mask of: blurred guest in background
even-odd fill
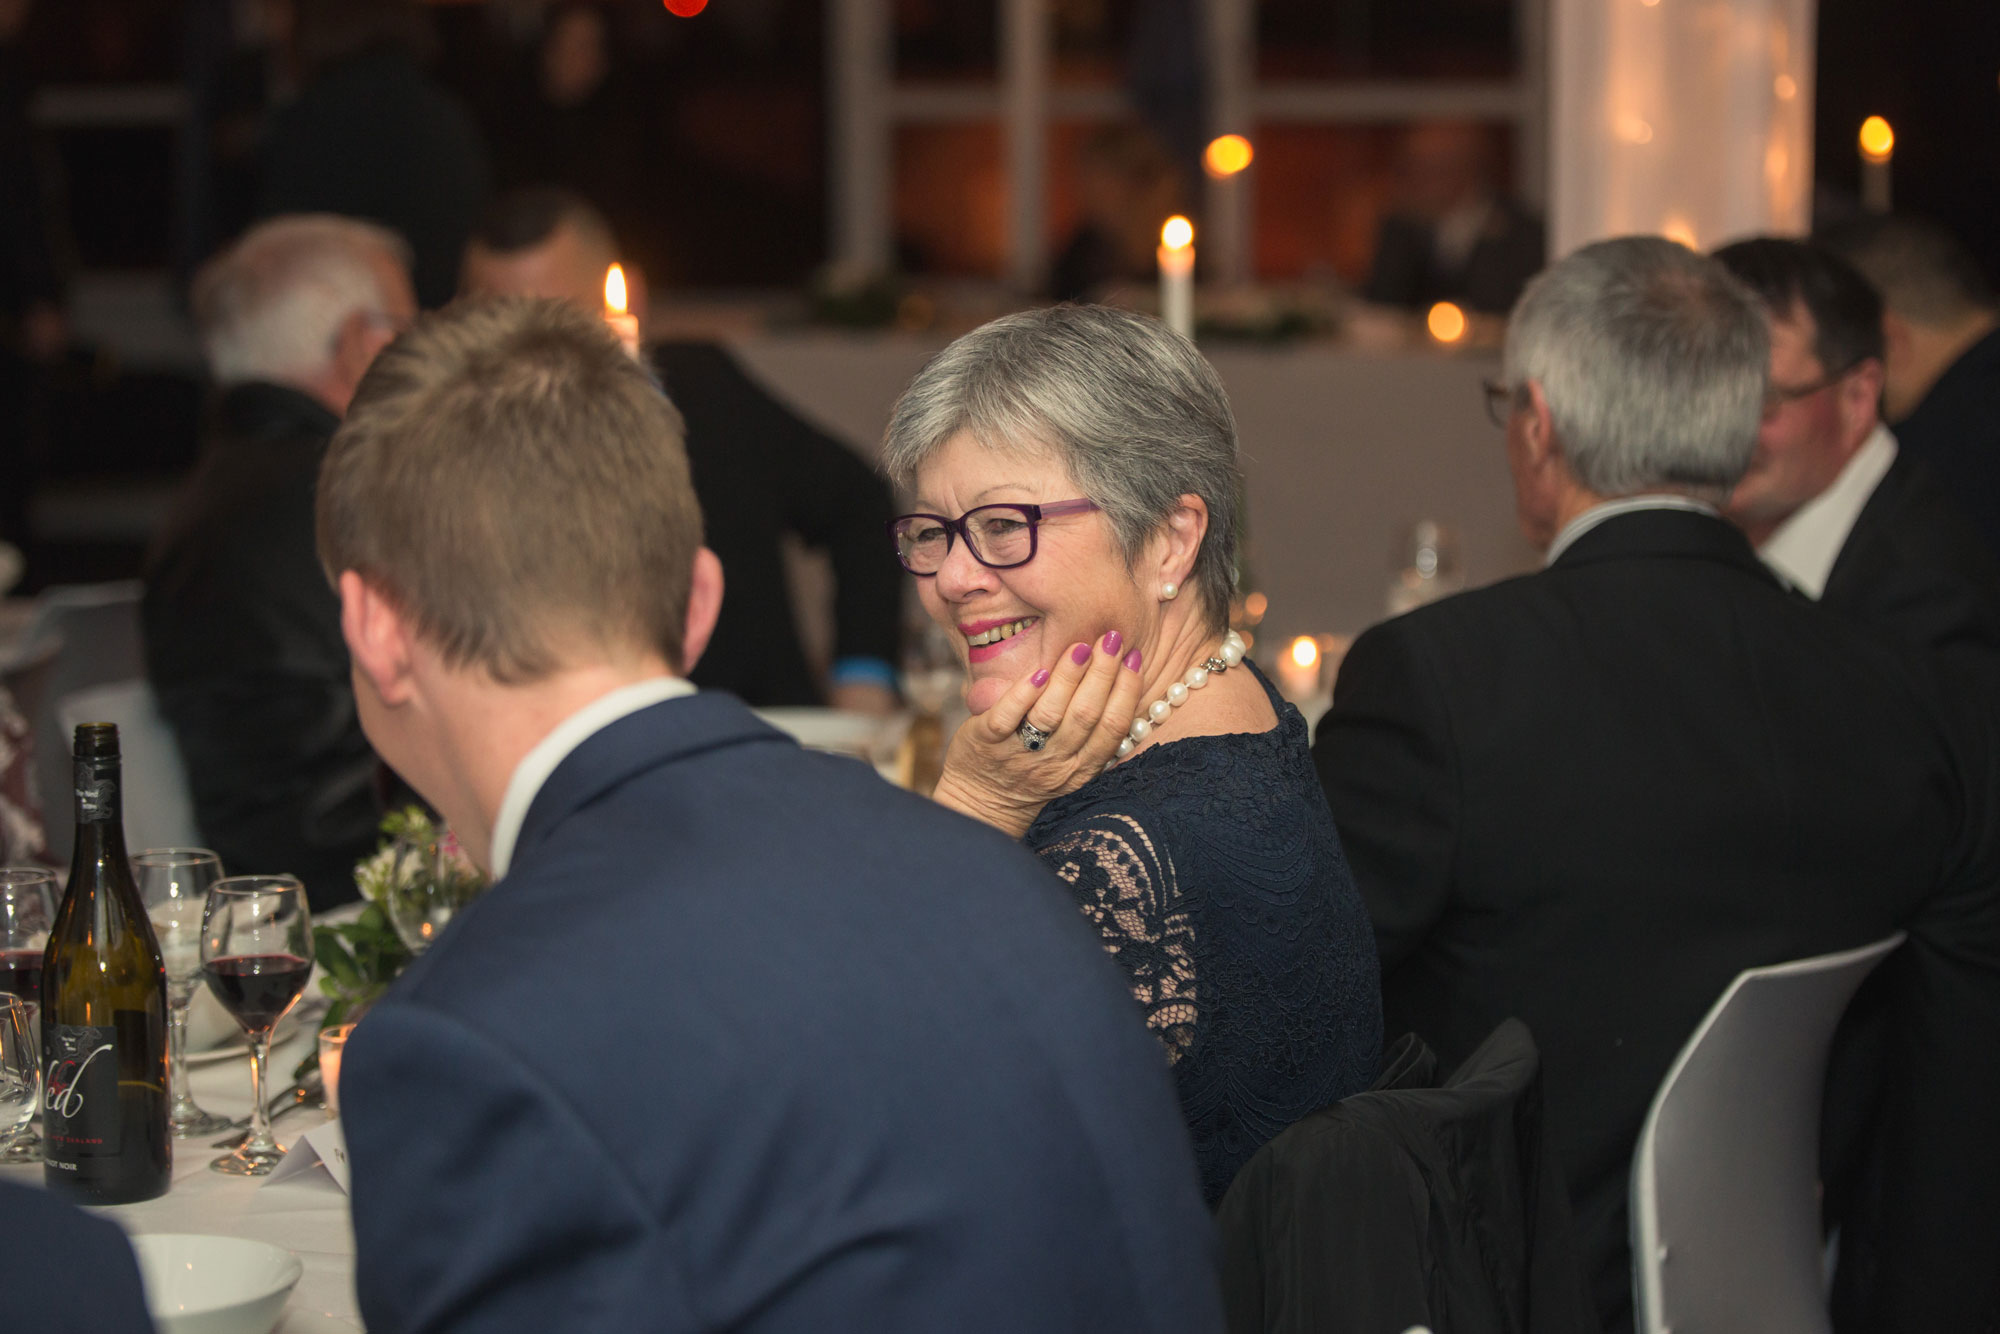
[[[451,299],[461,252],[490,190],[485,148],[469,113],[423,70],[420,59],[428,30],[415,0],[296,0],[298,46],[306,83],[298,99],[277,116],[266,160],[259,214],[333,213],[381,222],[406,237],[414,255],[414,279],[420,303],[429,308]]]
[[[1849,619],[1927,650],[1965,645],[2000,652],[2000,569],[1963,512],[1878,418],[1884,380],[1882,300],[1854,268],[1823,247],[1790,239],[1758,238],[1723,247],[1715,256],[1762,298],[1771,316],[1772,358],[1767,405],[1752,463],[1726,508],[1765,560],[1791,585]]]
[[[6,687],[0,684],[0,864],[42,863],[48,856],[45,827],[33,780],[33,730]]]
[[[1133,993],[1171,1062],[1211,1207],[1252,1153],[1288,1124],[1372,1083],[1381,1041],[1380,987],[1368,922],[1312,769],[1305,722],[1248,661],[1228,622],[1238,540],[1240,480],[1234,417],[1215,371],[1190,343],[1154,319],[1100,306],[1070,306],[1006,316],[962,337],[929,363],[898,401],[884,443],[884,466],[923,511],[897,519],[897,549],[931,618],[952,638],[970,675],[969,718],[950,743],[936,799],[1025,841],[1064,884],[1130,979]]]
[[[1965,508],[1996,558],[2000,558],[2000,303],[1986,274],[1956,238],[1935,223],[1910,217],[1880,216],[1856,220],[1829,231],[1822,240],[1854,264],[1882,294],[1886,357],[1884,413],[1895,428],[1901,447],[1930,467],[1958,503]]]
[[[895,708],[901,582],[886,550],[885,528],[893,510],[888,489],[854,451],[803,421],[753,381],[724,348],[706,342],[664,342],[648,349],[651,363],[686,422],[686,443],[710,547],[720,556],[730,592],[708,650],[691,678],[700,686],[730,690],[754,706],[823,704],[881,714]],[[563,299],[589,313],[603,310],[605,271],[620,255],[610,227],[592,205],[565,189],[534,188],[508,194],[488,210],[467,250],[462,281],[467,295],[531,295]],[[830,554],[836,585],[833,657],[824,686],[806,659],[787,578],[782,540],[787,533]]]
[[[202,837],[232,872],[292,872],[303,879],[316,909],[355,897],[352,864],[377,846],[378,766],[356,714],[337,601],[315,559],[311,540],[314,484],[323,452],[368,364],[414,316],[405,245],[386,229],[354,220],[310,216],[272,220],[253,229],[202,271],[193,290],[194,313],[208,366],[223,391],[210,440],[149,554],[142,611],[149,677],[182,748]]]
[[[1182,180],[1168,155],[1149,131],[1137,125],[1116,125],[1099,131],[1084,142],[1079,153],[1077,175],[1079,216],[1075,230],[1053,264],[1051,292],[1057,301],[1090,300],[1110,284],[1149,280],[1156,274],[1156,253],[1162,221],[1181,209]]]
[[[1446,299],[1483,313],[1503,314],[1511,308],[1527,280],[1546,263],[1542,221],[1499,192],[1493,140],[1487,128],[1473,123],[1433,122],[1415,125],[1402,139],[1396,164],[1397,204],[1379,226],[1371,272],[1361,294],[1368,302],[1417,310]]]
[[[658,277],[667,258],[653,241],[654,224],[646,204],[647,191],[661,170],[657,145],[650,141],[650,123],[627,86],[615,77],[609,17],[603,4],[569,0],[549,12],[528,84],[494,105],[489,112],[497,185],[503,190],[550,184],[568,187],[602,211],[625,247],[625,260]]]
[[[695,690],[683,674],[699,657],[724,589],[700,527],[674,408],[597,320],[553,301],[466,302],[420,323],[371,371],[328,455],[319,493],[319,550],[338,583],[368,736],[431,798],[495,883],[370,1011],[346,1054],[340,1097],[352,1163],[357,1298],[373,1331],[677,1330],[1202,1334],[1221,1328],[1213,1240],[1163,1062],[1067,896],[1019,846],[834,758],[805,752],[726,694]]]
[[[1526,1021],[1544,1058],[1545,1089],[1587,1269],[1607,1330],[1632,1327],[1627,1201],[1631,1153],[1656,1087],[1703,1015],[1741,969],[1863,945],[1907,929],[1910,941],[1882,968],[1894,978],[1895,1040],[1877,1066],[1847,1072],[1883,1093],[1881,1194],[1838,1221],[1871,1260],[1876,1329],[1980,1328],[1997,1279],[1991,1261],[2000,1148],[1981,1109],[2000,1103],[2000,1065],[1966,1056],[2000,1049],[2000,802],[1989,728],[1957,729],[1899,655],[1784,589],[1717,509],[1740,484],[1756,450],[1771,355],[1764,306],[1720,264],[1658,237],[1588,245],[1532,282],[1510,318],[1503,363],[1507,453],[1524,530],[1551,558],[1544,571],[1445,599],[1369,630],[1348,651],[1314,750],[1377,933],[1390,1031],[1417,1031],[1452,1065],[1510,1015]]]
[[[0,540],[27,545],[27,508],[44,444],[45,419],[38,385],[47,366],[61,357],[69,339],[64,309],[66,277],[60,221],[60,192],[53,151],[29,118],[35,84],[21,43],[32,5],[31,0],[0,0]]]

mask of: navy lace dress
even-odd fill
[[[1279,1130],[1307,1114],[1370,1085],[1377,1073],[1382,1022],[1378,963],[1371,929],[1311,760],[1304,719],[1259,676],[1280,720],[1269,732],[1188,737],[1157,744],[1044,808],[1025,840],[1075,893],[1079,906],[1132,979],[1133,991],[1170,1059],[1209,1203],[1215,1206],[1242,1164]]]

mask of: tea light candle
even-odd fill
[[[605,302],[605,320],[619,338],[627,354],[636,360],[640,358],[640,333],[637,316],[629,312],[629,296],[626,277],[621,264],[613,263],[607,270],[604,286]]]
[[[1159,272],[1161,319],[1174,331],[1191,340],[1194,334],[1193,284],[1192,280],[1195,258],[1193,243],[1194,229],[1187,217],[1176,215],[1168,219],[1162,227],[1161,242],[1156,254]]]
[[[335,1118],[339,1117],[338,1088],[344,1048],[355,1023],[346,1023],[322,1030],[318,1036],[319,1063],[323,1082],[325,1102],[330,1113]]]

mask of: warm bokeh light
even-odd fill
[[[1462,309],[1452,302],[1439,302],[1430,307],[1426,319],[1426,324],[1431,337],[1442,343],[1455,343],[1464,337],[1467,331],[1467,319]]]
[[[628,299],[627,281],[621,264],[614,263],[607,270],[604,285],[605,304],[608,310],[620,314],[628,313]]]
[[[1796,80],[1788,75],[1780,75],[1775,78],[1774,87],[1775,94],[1780,100],[1789,101],[1795,98],[1798,92],[1798,86]]]
[[[1319,650],[1316,642],[1311,636],[1300,636],[1293,641],[1288,652],[1289,659],[1300,668],[1311,668],[1319,659]]]
[[[1255,591],[1246,596],[1244,606],[1245,615],[1250,624],[1258,624],[1268,610],[1268,598],[1262,591]]]
[[[690,18],[699,14],[706,8],[707,0],[664,0],[664,6],[671,13],[682,18]]]
[[[1209,174],[1219,178],[1233,175],[1247,168],[1254,158],[1254,151],[1249,139],[1237,134],[1225,134],[1214,139],[1208,144],[1204,154],[1204,166]]]
[[[1620,118],[1617,129],[1619,136],[1628,142],[1636,144],[1645,144],[1651,142],[1654,132],[1649,123],[1637,116],[1627,115]]]
[[[1862,123],[1858,138],[1861,153],[1871,161],[1881,162],[1889,160],[1893,152],[1895,141],[1894,133],[1889,123],[1882,116],[1870,116]]]
[[[1185,249],[1193,243],[1194,229],[1192,223],[1184,216],[1176,215],[1167,219],[1161,230],[1161,243],[1170,250]]]
[[[1700,246],[1693,225],[1681,216],[1669,217],[1661,229],[1661,235],[1692,250],[1699,250]]]

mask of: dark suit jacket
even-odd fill
[[[1996,559],[2000,559],[2000,332],[1998,328],[1965,352],[1938,380],[1916,408],[1893,428],[1903,449],[1928,465],[1972,521]]]
[[[314,491],[322,455],[339,420],[312,398],[275,384],[245,384],[228,390],[219,404],[217,428],[149,554],[142,614],[149,678],[184,753],[199,830],[231,873],[291,872],[304,879],[315,909],[354,899],[352,865],[377,846],[377,762],[356,716],[338,601],[317,561],[314,533]]]
[[[116,1224],[94,1216],[35,1187],[0,1181],[0,1233],[7,1241],[0,1249],[0,1305],[7,1329],[52,1334],[153,1334],[134,1251]]]
[[[2000,653],[2000,566],[1962,509],[1935,480],[1929,468],[1907,451],[1900,448],[1896,459],[1865,504],[1836,559],[1820,599],[1822,606],[1859,626],[1884,632],[1907,647],[1933,653]]]
[[[360,1024],[342,1071],[362,1313],[376,1334],[423,1330],[1054,1331],[1215,1331],[1221,1322],[1212,1233],[1165,1061],[1114,966],[1058,881],[1009,839],[883,783],[851,761],[802,751],[726,694],[707,693],[648,707],[594,734],[557,766],[530,806],[509,873],[467,910]]]
[[[904,581],[885,530],[893,512],[889,488],[852,450],[801,420],[753,381],[726,350],[713,344],[669,342],[652,349],[663,387],[685,418],[691,472],[704,517],[706,541],[724,565],[726,597],[711,642],[691,677],[704,688],[729,690],[755,706],[818,705],[826,701],[799,641],[780,540],[787,533],[829,553],[836,581],[834,659],[861,657],[896,665]]]
[[[1411,215],[1393,214],[1384,218],[1378,231],[1374,256],[1362,296],[1370,302],[1421,309],[1439,300],[1459,301],[1475,311],[1502,315],[1510,310],[1526,283],[1547,263],[1545,235],[1541,221],[1515,203],[1503,201],[1496,204],[1493,218],[1460,267],[1450,269],[1439,262],[1433,225]]]
[[[1899,1169],[1883,1210],[1935,1213],[1961,1234],[1931,1255],[1908,1255],[1898,1328],[1972,1328],[1966,1314],[1991,1298],[1999,1165],[1989,1109],[2000,1102],[2000,984],[2000,898],[1995,895],[1991,773],[1890,652],[1779,586],[1733,527],[1697,513],[1653,510],[1614,518],[1585,534],[1548,570],[1452,598],[1370,630],[1348,654],[1315,747],[1322,778],[1378,933],[1388,1031],[1416,1030],[1454,1063],[1506,1016],[1523,1018],[1544,1055],[1548,1101],[1587,1269],[1608,1328],[1630,1327],[1626,1197],[1630,1153],[1658,1082],[1702,1015],[1740,969],[1858,945],[1907,928],[1896,1052],[1875,1076],[1897,1095],[1887,1134]]]

